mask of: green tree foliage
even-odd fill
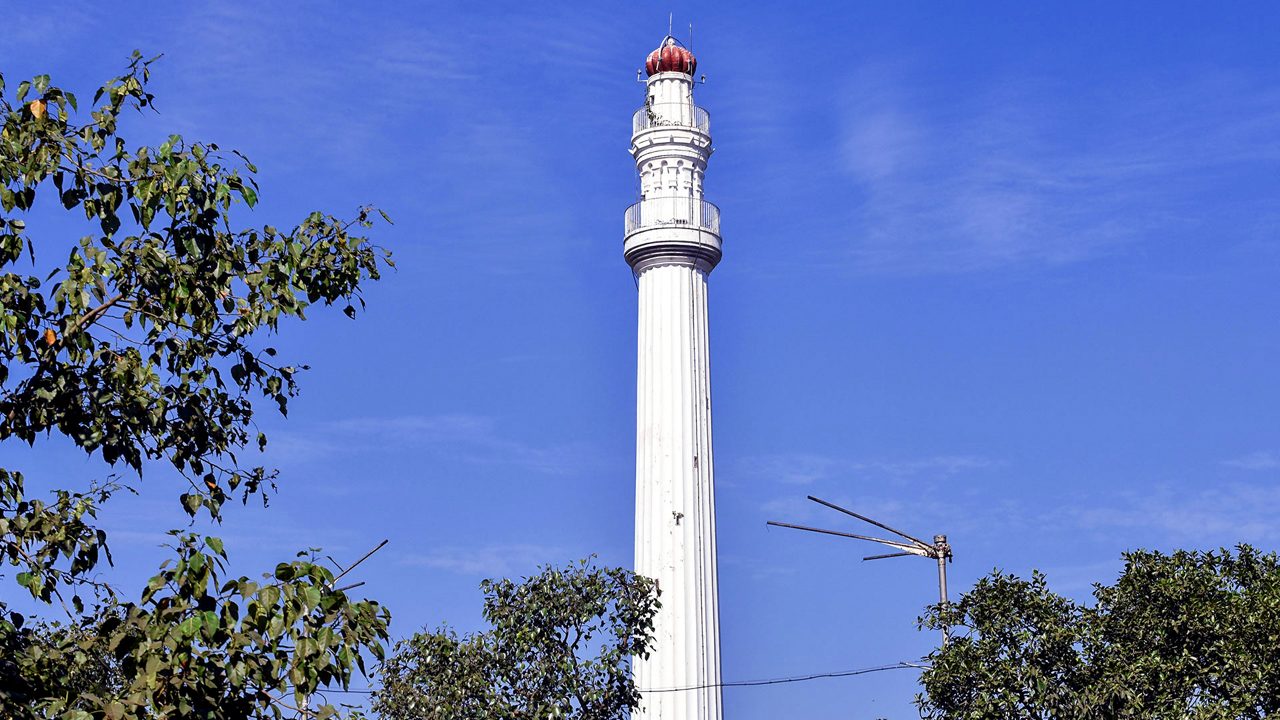
[[[1280,560],[1243,544],[1234,551],[1157,553],[1144,551],[1125,554],[1126,566],[1115,585],[1095,585],[1095,602],[1085,606],[1048,591],[1044,576],[1036,572],[1030,581],[997,572],[979,581],[958,603],[934,608],[921,624],[934,630],[944,625],[959,630],[945,647],[933,653],[922,680],[925,693],[916,699],[923,717],[937,720],[967,718],[1084,718],[1180,720],[1254,720],[1280,714]]]
[[[630,657],[636,655],[648,657],[654,616],[659,606],[655,582],[623,569],[598,569],[585,562],[564,568],[545,568],[541,573],[518,584],[509,580],[483,582],[484,616],[492,627],[487,631],[463,637],[448,629],[419,633],[399,643],[379,670],[384,688],[376,693],[373,709],[386,720],[545,720],[559,717],[568,720],[622,720],[641,701],[630,675]]]
[[[0,468],[0,565],[6,585],[66,613],[62,621],[24,617],[0,601],[0,716],[49,718],[264,718],[293,714],[318,687],[348,684],[368,653],[381,657],[389,616],[376,602],[351,598],[335,585],[335,575],[304,552],[258,581],[226,575],[222,540],[174,532],[172,557],[140,593],[128,595],[101,580],[102,560],[110,560],[106,534],[95,525],[100,507],[144,470],[181,478],[180,503],[189,515],[220,519],[227,499],[263,496],[275,482],[273,470],[241,462],[240,456],[268,442],[253,422],[258,400],[285,414],[301,367],[277,361],[277,351],[261,342],[289,318],[304,319],[308,308],[336,304],[354,317],[364,281],[375,280],[389,257],[362,235],[375,211],[362,207],[350,221],[316,212],[289,230],[236,225],[232,209],[257,204],[256,168],[241,154],[173,135],[157,147],[130,146],[118,131],[122,112],[152,108],[148,62],[135,53],[126,73],[98,89],[85,118],[76,97],[40,75],[11,89],[0,79],[0,446],[60,435],[106,464],[108,480],[33,498],[17,468]],[[26,226],[58,208],[85,219],[86,234],[77,241]]]

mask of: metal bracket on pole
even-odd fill
[[[847,509],[813,496],[806,496],[812,501],[858,519],[894,534],[908,541],[892,540],[768,520],[768,525],[788,528],[878,543],[898,550],[898,552],[866,556],[863,560],[874,560],[915,555],[936,560],[938,569],[939,591],[940,604],[945,607],[949,603],[947,587],[946,564],[954,557],[946,535],[933,535],[933,542],[929,543],[895,529],[887,525]],[[942,628],[942,638],[944,646],[949,640],[949,628],[944,624]]]

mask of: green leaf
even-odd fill
[[[226,557],[224,546],[222,539],[212,536],[207,536],[205,539],[205,543],[214,553],[220,557]]]
[[[183,637],[192,637],[198,633],[202,624],[202,618],[198,615],[193,615],[185,619],[178,625],[178,629]]]

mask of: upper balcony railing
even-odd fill
[[[720,212],[717,206],[700,198],[684,196],[646,198],[630,206],[625,212],[625,236],[642,229],[665,227],[687,227],[705,230],[718,236],[720,231]]]
[[[667,127],[678,127],[693,128],[707,134],[710,130],[710,116],[706,110],[689,102],[676,102],[674,103],[657,103],[649,104],[637,110],[633,116],[633,134],[647,129]]]

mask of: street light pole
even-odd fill
[[[934,535],[934,555],[936,559],[938,568],[939,592],[940,604],[945,611],[949,603],[947,585],[946,563],[951,556],[951,552],[946,535]],[[944,648],[949,640],[949,629],[945,621],[942,625],[942,640]]]

